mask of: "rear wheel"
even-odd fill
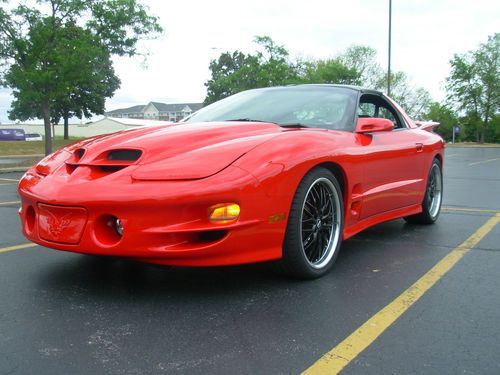
[[[422,211],[420,214],[409,216],[404,218],[408,223],[425,224],[431,224],[435,222],[440,214],[442,199],[442,191],[443,185],[441,163],[436,159],[434,159],[431,166],[428,177],[425,195],[422,204]]]
[[[283,247],[283,258],[281,262],[286,272],[293,276],[310,279],[319,277],[327,273],[332,266],[337,256],[342,239],[343,217],[343,204],[342,193],[338,181],[332,173],[325,168],[319,167],[310,171],[302,180],[295,194],[290,211]]]

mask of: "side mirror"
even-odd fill
[[[394,123],[388,119],[380,118],[358,118],[355,130],[356,133],[369,133],[373,132],[392,131],[394,128]]]

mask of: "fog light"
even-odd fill
[[[220,223],[226,223],[235,221],[238,219],[240,212],[240,205],[233,203],[229,203],[225,204],[219,204],[211,207],[210,210],[209,220]]]
[[[120,219],[116,218],[115,221],[114,226],[117,233],[121,236],[123,236],[123,225]]]
[[[115,231],[120,237],[123,236],[123,226],[122,221],[118,218],[114,217],[110,217],[107,222],[107,226],[108,226],[114,229]]]

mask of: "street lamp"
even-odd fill
[[[391,66],[391,38],[392,18],[392,0],[389,0],[389,20],[388,41],[388,64],[387,85],[387,95],[390,96]]]

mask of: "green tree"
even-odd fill
[[[486,134],[491,133],[490,128],[491,119],[499,115],[500,103],[500,70],[499,66],[500,44],[500,32],[488,37],[488,42],[480,45],[478,49],[461,55],[457,54],[450,60],[451,70],[450,74],[447,78],[447,84],[448,100],[468,118],[467,127],[474,128],[477,142],[484,143]]]
[[[435,121],[441,124],[436,128],[436,132],[442,136],[446,141],[452,140],[453,134],[453,127],[459,123],[458,118],[456,114],[452,109],[445,105],[441,104],[437,102],[430,103],[429,109],[423,116],[426,120],[430,120]]]
[[[154,36],[162,30],[156,17],[148,15],[145,7],[135,0],[38,0],[35,7],[19,6],[10,11],[0,7],[0,59],[3,69],[3,84],[13,89],[14,100],[11,117],[22,119],[38,117],[44,120],[45,136],[45,151],[48,155],[52,150],[52,145],[50,119],[63,118],[74,114],[84,116],[94,113],[102,113],[105,98],[110,97],[120,84],[114,73],[111,60],[111,55],[130,56],[137,54],[136,44],[139,39],[148,36]]]
[[[253,77],[244,76],[239,72],[246,64],[251,66],[255,64],[255,57],[243,53],[239,51],[235,51],[233,52],[225,52],[221,54],[217,60],[212,60],[209,67],[212,77],[204,84],[207,88],[207,95],[204,102],[205,104],[209,104],[243,90],[247,87],[251,87],[251,85],[248,81]]]
[[[330,59],[326,60],[321,60],[306,62],[305,73],[303,80],[306,83],[319,83],[340,84],[355,85],[359,84],[360,74],[355,68],[349,68],[338,59]]]
[[[358,45],[352,45],[339,55],[338,59],[344,66],[357,72],[358,78],[355,84],[361,86],[372,88],[376,87],[384,74],[380,64],[376,61],[377,55],[376,50],[368,46]]]
[[[357,72],[358,78],[354,84],[383,91],[387,89],[387,75],[377,61],[377,54],[376,50],[368,46],[358,45],[354,45],[349,47],[338,56],[339,61],[343,63],[347,68],[352,69]],[[400,71],[391,73],[391,97],[411,116],[415,118],[422,118],[427,112],[432,101],[431,97],[428,91],[423,88],[412,85],[407,75]]]
[[[114,73],[110,56],[107,50],[99,45],[99,41],[91,32],[68,22],[60,31],[55,56],[63,59],[63,61],[57,61],[59,81],[57,98],[51,102],[51,122],[57,124],[61,118],[64,123],[64,138],[69,139],[69,118],[74,116],[80,118],[89,117],[93,114],[103,114],[105,107],[105,99],[112,96],[121,83]],[[42,116],[33,109],[31,100],[24,101],[18,90],[14,91],[15,99],[9,112],[9,118],[24,120]],[[19,83],[19,78],[14,80]]]
[[[258,36],[254,40],[258,46],[257,52],[253,54],[245,54],[240,51],[226,52],[222,53],[217,60],[212,60],[209,67],[211,72],[211,78],[204,84],[207,88],[207,94],[204,103],[209,104],[226,97],[244,90],[255,88],[281,85],[300,82],[299,69],[302,67],[290,61],[288,51],[282,46],[276,44],[269,36]]]
[[[412,118],[418,119],[422,119],[429,109],[432,102],[432,99],[428,91],[421,87],[417,87],[412,85],[407,75],[401,71],[391,72],[391,98],[401,106]],[[382,91],[386,90],[387,74],[384,74],[379,80],[376,85],[375,88]]]

